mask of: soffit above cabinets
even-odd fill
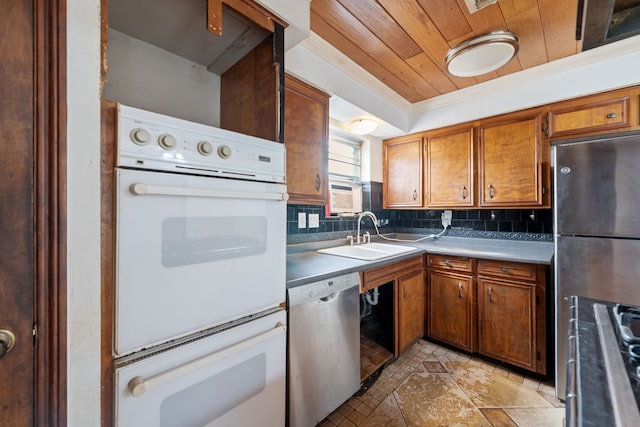
[[[108,0],[108,13],[109,27],[204,66],[212,73],[221,74],[272,33],[244,18],[223,4],[222,35],[219,36],[207,31],[207,1],[200,0]]]

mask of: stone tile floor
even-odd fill
[[[446,426],[542,427],[546,426],[562,427],[564,423],[564,403],[557,399],[552,385],[501,367],[464,353],[460,353],[424,340],[419,340],[410,350],[385,368],[376,382],[360,396],[354,395],[318,425],[321,426],[387,426],[391,427]]]

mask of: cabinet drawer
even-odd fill
[[[482,260],[478,260],[478,275],[483,276],[487,276],[526,281],[537,281],[537,266],[532,264],[527,264],[511,262],[496,261]]]
[[[436,255],[428,255],[427,258],[428,268],[446,270],[452,270],[466,272],[473,272],[473,259],[465,257],[448,256]]]
[[[549,136],[554,137],[580,134],[599,131],[626,127],[630,126],[629,108],[630,98],[626,96],[618,98],[605,100],[556,110],[554,108],[549,114]]]
[[[410,272],[413,270],[423,270],[423,257],[420,256],[415,258],[376,268],[362,272],[361,281],[361,292],[371,289],[394,280],[399,276]]]

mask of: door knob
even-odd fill
[[[15,342],[15,335],[10,330],[0,329],[0,360],[7,353],[11,350]]]

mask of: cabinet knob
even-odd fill
[[[606,115],[608,116],[605,116],[609,119],[617,118],[616,117],[616,113],[613,112]]]
[[[444,260],[444,264],[448,267],[452,266],[451,265],[449,261],[448,260]]]
[[[506,267],[502,267],[501,271],[504,273],[508,273],[509,271],[510,270]]]

